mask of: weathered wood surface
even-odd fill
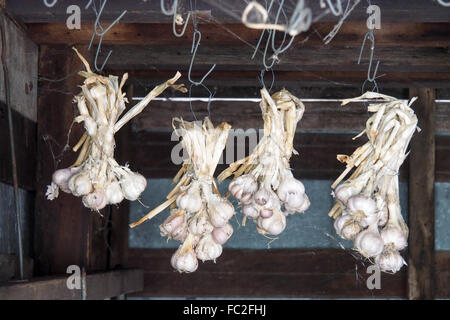
[[[68,16],[66,12],[67,7],[77,3],[81,9],[83,21],[95,21],[95,16],[91,8],[84,10],[87,1],[59,0],[53,8],[47,8],[42,1],[12,0],[6,0],[6,9],[22,21],[27,23],[40,22],[65,22]],[[419,22],[441,22],[450,21],[448,14],[444,8],[433,1],[425,0],[410,0],[407,5],[402,0],[381,0],[376,3],[381,7],[382,22],[412,21]],[[112,21],[126,9],[128,10],[127,14],[122,18],[121,22],[157,23],[171,21],[171,17],[161,14],[160,1],[134,0],[128,0],[126,3],[120,0],[110,0],[105,8],[102,21]],[[236,22],[240,20],[240,15],[245,8],[246,2],[239,0],[218,1],[214,0],[197,1],[196,11],[206,11],[205,16],[209,15],[220,22]],[[361,1],[348,18],[348,20],[363,21],[367,19],[366,2]],[[305,2],[311,8],[314,17],[323,12],[318,1],[313,0]],[[184,13],[189,10],[189,1],[180,1],[180,7],[178,12]],[[330,13],[320,19],[322,21],[336,21],[337,18]],[[287,9],[287,13],[291,14],[293,7]]]
[[[344,106],[338,101],[327,101],[313,102],[305,101],[305,112],[302,119],[297,126],[297,130],[308,131],[348,131],[359,132],[365,128],[365,124],[371,113],[367,112],[367,103],[354,103]],[[133,130],[138,131],[159,131],[171,129],[171,121],[173,117],[182,117],[187,120],[194,120],[191,112],[189,102],[179,101],[159,101],[151,101],[148,107],[137,117],[133,121]],[[263,124],[259,103],[251,101],[213,101],[210,106],[212,119],[216,123],[227,121],[233,128],[250,129],[248,128],[263,129]],[[450,132],[450,103],[436,103],[436,122],[435,129],[437,133]],[[198,120],[208,115],[206,102],[192,101],[192,107]],[[296,88],[291,93],[296,94]],[[298,98],[302,96],[297,94]]]
[[[408,283],[408,298],[413,300],[420,299],[434,299],[436,294],[435,271],[435,203],[434,198],[436,157],[435,156],[435,91],[431,89],[410,89],[411,97],[417,96],[419,98],[413,107],[419,120],[418,125],[422,131],[414,136],[411,145],[409,183],[409,220],[410,232],[409,236]]]
[[[383,23],[382,28],[374,31],[377,48],[385,46],[397,48],[401,46],[414,47],[449,47],[450,39],[446,31],[450,28],[450,23],[428,23],[401,22],[397,23]],[[176,37],[173,33],[171,24],[118,23],[103,37],[102,43],[108,45],[152,45],[156,46],[179,45],[187,46],[192,44],[193,30],[192,24],[188,24],[185,34],[181,37]],[[27,24],[28,35],[36,44],[89,44],[92,36],[94,23],[83,23],[80,30],[69,30],[64,23],[37,23],[35,24]],[[225,24],[210,23],[206,25],[200,25],[199,29],[202,33],[202,45],[225,46],[241,46],[256,45],[260,35],[260,30],[250,29],[241,23]],[[363,39],[367,31],[364,22],[349,21],[343,24],[338,33],[328,47],[345,46],[360,47]],[[292,46],[325,46],[323,39],[334,27],[334,22],[318,22],[313,23],[309,31],[296,37]],[[98,39],[94,39],[94,43],[98,43]]]
[[[366,142],[365,137],[352,141],[353,134],[316,133],[298,132],[294,141],[294,148],[299,151],[300,155],[291,157],[291,166],[296,176],[308,179],[336,179],[346,166],[336,160],[336,154],[350,154],[359,146]],[[130,140],[130,148],[134,150],[129,159],[131,168],[141,173],[148,178],[172,178],[180,168],[180,164],[174,164],[171,157],[171,153],[180,141],[172,132],[143,132],[133,133]],[[450,180],[450,164],[448,160],[450,156],[450,137],[446,135],[436,135],[436,181],[446,182]],[[409,156],[402,166],[400,172],[400,180],[407,180],[408,174]],[[223,164],[219,164],[216,173],[220,172],[227,167]],[[246,146],[246,155],[248,155],[248,140]],[[220,163],[224,163],[223,155]],[[239,154],[235,151],[235,157]]]
[[[18,257],[13,254],[6,254],[0,253],[0,283],[8,281],[15,279],[20,279],[20,275]],[[28,257],[24,257],[24,279],[31,279],[33,276],[33,260]]]
[[[357,65],[360,47],[319,47],[297,46],[291,48],[279,56],[279,62],[276,66],[276,70],[287,71],[327,71],[332,70],[336,72],[351,71],[367,71],[368,59],[364,57],[361,64]],[[108,70],[123,69],[134,70],[138,69],[179,70],[189,66],[191,58],[191,46],[110,46],[106,45],[102,47],[101,59],[111,50],[115,50],[108,61]],[[393,54],[393,49],[388,47],[376,48],[374,58],[381,61],[379,66],[378,75],[388,72],[432,72],[450,74],[450,56],[445,48],[433,47],[429,48],[417,47],[403,47],[398,50],[400,54]],[[256,55],[255,59],[250,59],[254,48],[246,46],[242,47],[230,46],[211,46],[203,44],[198,49],[193,70],[207,70],[216,62],[216,70],[261,70],[262,58],[262,52]]]
[[[72,101],[73,97],[72,93],[78,93],[78,85],[84,80],[76,74],[60,82],[40,81],[38,105],[38,146],[37,161],[35,231],[34,238],[36,275],[42,275],[59,274],[64,273],[69,265],[85,265],[88,271],[103,270],[107,267],[107,244],[105,236],[105,219],[98,214],[91,212],[84,207],[80,198],[61,192],[58,198],[52,201],[45,200],[46,185],[51,182],[51,176],[55,169],[69,166],[76,160],[76,154],[64,146],[74,146],[81,136],[83,130],[81,126],[76,124],[71,127],[75,112]],[[50,47],[41,45],[41,53],[39,61],[39,73],[44,77],[54,79],[62,79],[61,75],[66,75],[82,68],[81,62],[69,46]],[[80,52],[86,55],[86,47],[79,47]]]
[[[36,140],[37,126],[35,122],[22,115],[18,111],[12,110],[12,117],[14,125],[14,136],[19,187],[26,190],[35,190],[36,153]],[[9,139],[9,133],[7,115],[7,108],[4,103],[0,103],[0,181],[12,185],[13,181],[11,159],[11,155]]]
[[[28,282],[16,282],[0,283],[0,300],[82,300],[82,293],[80,289],[74,289],[72,290],[67,288],[67,280],[70,274],[63,276],[59,276],[36,278]],[[125,269],[100,273],[86,274],[86,300],[99,300],[119,296],[119,295],[142,291],[143,287],[143,271],[135,269]]]
[[[302,87],[314,87],[341,88],[344,90],[348,88],[358,88],[358,95],[361,94],[361,86],[367,76],[367,70],[353,71],[344,71],[322,70],[300,71],[294,69],[290,70],[279,70],[276,66],[275,71],[275,85],[289,88]],[[378,80],[378,84],[382,93],[391,88],[420,87],[446,88],[450,88],[450,73],[446,72],[441,73],[431,72],[403,72],[392,71],[380,73],[386,75]],[[205,82],[208,86],[229,87],[251,87],[260,86],[259,78],[261,67],[256,70],[214,70],[208,77]],[[165,70],[161,68],[155,68],[155,70],[131,70],[126,69],[121,69],[109,70],[114,74],[121,74],[128,72],[130,76],[129,81],[137,85],[147,84],[151,86],[157,84],[161,83],[163,79],[173,76],[174,70]],[[206,73],[200,66],[199,70],[192,70],[192,79],[200,79]],[[188,66],[179,66],[178,70],[182,73],[182,82],[187,83]],[[265,77],[267,86],[270,86],[271,80],[270,71]],[[370,91],[370,86],[365,88]]]
[[[30,40],[25,32],[19,28],[9,19],[5,19],[6,23],[5,33],[6,35],[6,58],[9,76],[10,95],[11,107],[27,118],[35,122],[37,109],[36,105],[37,101],[38,52],[38,46]],[[0,101],[5,102],[4,82],[3,70],[1,60],[0,62]]]
[[[349,250],[324,249],[312,250],[293,249],[265,250],[248,250],[226,249],[215,264],[211,262],[200,263],[198,270],[191,274],[179,274],[170,267],[170,258],[174,251],[169,249],[130,249],[130,265],[144,269],[144,291],[131,296],[150,297],[238,297],[275,298],[280,297],[303,298],[407,298],[407,278],[405,269],[394,275],[382,273],[380,290],[368,290],[365,281],[371,275],[366,273],[367,264],[354,257],[355,253]],[[450,273],[448,269],[450,262],[450,252],[442,251],[437,254],[436,268],[439,279],[437,297],[450,297]]]

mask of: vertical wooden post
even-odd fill
[[[80,90],[79,86],[84,79],[74,73],[78,70],[82,70],[83,65],[70,46],[40,46],[39,75],[46,78],[55,79],[64,79],[60,81],[47,81],[43,78],[39,83],[37,115],[38,130],[37,139],[36,206],[34,232],[34,244],[35,272],[37,276],[57,274],[65,274],[69,265],[85,266],[87,271],[106,270],[107,262],[107,243],[103,228],[103,218],[98,214],[90,211],[83,206],[81,199],[61,191],[57,199],[50,201],[45,198],[46,186],[51,183],[52,174],[56,168],[65,168],[71,165],[75,160],[77,155],[71,150],[81,136],[84,130],[80,124],[72,124],[76,111],[72,100]],[[90,61],[87,46],[78,46],[78,50]]]
[[[409,226],[410,230],[409,241],[408,276],[408,299],[433,299],[435,290],[434,275],[435,242],[434,195],[435,171],[435,89],[410,89],[410,98],[415,96],[419,98],[412,107],[417,115],[421,132],[416,133],[412,140],[409,164]]]

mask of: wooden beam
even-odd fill
[[[14,126],[14,135],[16,154],[18,181],[20,188],[31,191],[35,189],[36,152],[37,128],[36,122],[32,121],[13,109],[12,115]],[[6,105],[0,101],[0,181],[8,184],[12,184],[12,175],[9,136]]]
[[[56,5],[51,8],[47,8],[42,1],[12,0],[6,0],[6,9],[18,19],[26,23],[47,22],[65,22],[68,16],[66,12],[67,7],[75,3],[79,5],[82,11],[82,21],[94,22],[95,16],[92,9],[84,10],[85,2],[78,2],[71,0],[59,0]],[[436,3],[428,0],[410,0],[406,9],[404,1],[380,0],[376,3],[381,7],[382,22],[410,21],[421,22],[435,22],[450,21],[448,14],[444,8]],[[120,20],[124,22],[155,23],[171,21],[171,17],[162,14],[159,1],[135,0],[129,0],[125,3],[120,0],[110,0],[106,6],[101,21],[114,21],[126,8],[127,14]],[[204,18],[210,17],[222,23],[241,21],[240,17],[246,6],[246,2],[239,0],[218,1],[214,0],[203,0],[197,2],[195,10],[202,11]],[[364,21],[369,17],[366,12],[367,4],[362,2],[352,12],[347,20]],[[318,1],[309,1],[307,5],[311,8],[314,18],[324,12]],[[178,12],[185,13],[189,10],[189,1],[180,1],[180,7]],[[323,21],[338,21],[337,17],[329,13],[320,19]],[[292,14],[293,7],[287,11],[288,15]]]
[[[408,269],[408,299],[435,299],[435,272],[434,268],[435,250],[435,234],[434,230],[435,218],[434,194],[435,174],[435,89],[410,89],[410,96],[420,98],[413,106],[419,120],[419,125],[421,132],[416,134],[412,139],[411,148],[409,178],[409,225],[410,229]]]
[[[35,278],[27,282],[14,282],[4,283],[0,285],[0,300],[82,300],[82,293],[80,289],[67,289],[67,282],[69,275],[61,276]],[[114,297],[125,294],[142,291],[143,287],[143,271],[135,269],[126,269],[100,273],[86,274],[86,300],[99,300]]]
[[[348,88],[357,89],[358,94],[361,94],[361,86],[367,76],[367,70],[353,71],[344,71],[322,70],[300,71],[293,67],[292,70],[280,70],[276,67],[274,72],[275,76],[275,86],[290,88],[305,87],[313,87],[342,88],[342,90],[348,90]],[[426,86],[438,88],[450,88],[450,72],[403,72],[391,71],[380,73],[386,75],[378,80],[379,87],[384,93],[386,89],[395,88],[402,89],[406,87],[422,87]],[[205,82],[208,86],[229,87],[251,87],[260,86],[259,78],[261,69],[254,70],[214,70],[208,77]],[[163,79],[173,76],[173,70],[165,70],[156,66],[154,70],[131,70],[126,68],[120,69],[108,70],[108,72],[120,75],[128,71],[130,77],[129,81],[139,86],[145,85],[151,87],[162,82]],[[182,73],[181,81],[187,82],[188,67],[183,66],[179,66],[178,70]],[[200,68],[200,70],[192,70],[192,79],[200,79],[206,72]],[[270,73],[265,76],[267,85],[270,85],[271,77]],[[336,95],[330,97],[336,98]]]
[[[122,69],[133,70],[145,69],[166,70],[187,70],[190,63],[191,57],[190,52],[191,46],[106,46],[102,46],[101,60],[111,50],[115,50],[108,61],[108,70]],[[327,71],[334,70],[334,72],[361,71],[367,71],[367,58],[359,66],[357,62],[360,48],[344,47],[318,47],[296,46],[279,56],[280,61],[274,69],[284,71]],[[438,48],[406,47],[401,49],[401,54],[393,54],[392,48],[383,47],[375,49],[375,59],[380,60],[379,75],[388,72],[432,72],[444,74],[450,73],[450,57],[446,49]],[[253,51],[252,47],[218,46],[201,45],[196,56],[194,70],[208,70],[212,64],[217,63],[216,70],[233,70],[237,71],[250,70],[261,70],[262,61],[262,54],[258,54],[254,60],[250,59]]]
[[[450,28],[450,23],[429,23],[397,22],[395,23],[383,23],[382,28],[374,31],[377,48],[385,46],[392,47],[450,47],[450,39],[446,31]],[[192,44],[193,30],[192,24],[188,25],[185,34],[181,37],[176,37],[173,33],[171,24],[143,23],[121,23],[115,25],[103,38],[102,43],[106,45],[147,45],[160,46],[181,45],[186,46]],[[89,44],[92,36],[94,23],[83,23],[80,30],[69,30],[64,23],[37,23],[27,25],[28,36],[37,44]],[[260,30],[250,29],[241,23],[225,24],[210,23],[206,25],[200,25],[199,29],[202,33],[202,45],[219,46],[235,46],[256,45],[260,35]],[[346,46],[359,47],[367,31],[363,21],[348,21],[342,25],[338,33],[333,40],[327,47],[333,47]],[[334,22],[317,22],[312,25],[309,31],[296,37],[292,46],[325,46],[322,38],[326,36],[334,27]],[[94,39],[94,43],[98,43],[98,39]]]
[[[264,250],[230,249],[226,248],[216,263],[208,262],[200,263],[198,270],[191,274],[181,274],[174,271],[170,265],[170,257],[176,249],[130,249],[130,264],[144,270],[144,292],[131,295],[141,297],[224,297],[233,298],[240,297],[265,298],[407,298],[407,275],[406,267],[394,275],[382,273],[380,290],[368,290],[365,281],[371,275],[366,273],[367,264],[356,258],[351,250],[331,249],[278,249]],[[450,298],[450,272],[448,268],[450,261],[450,251],[438,251],[435,264],[439,280],[436,298]],[[227,284],[221,286],[217,282]]]
[[[367,103],[355,103],[342,107],[340,101],[330,101],[310,102],[305,103],[305,113],[296,130],[309,131],[354,131],[362,131],[368,118]],[[189,102],[181,101],[152,101],[149,106],[137,117],[133,121],[133,130],[138,131],[163,131],[171,128],[171,121],[173,117],[182,117],[186,119],[193,119]],[[259,103],[251,101],[215,101],[210,104],[212,118],[215,123],[226,122],[230,123],[234,129],[263,129],[263,123]],[[436,133],[450,132],[450,103],[437,103],[436,108]],[[201,119],[208,115],[207,102],[193,101],[191,104],[197,118]],[[292,93],[302,98],[301,93],[304,91],[293,88]]]
[[[294,148],[299,151],[300,155],[291,157],[291,165],[296,176],[303,179],[327,179],[332,180],[336,179],[345,167],[336,160],[336,154],[350,154],[363,143],[364,137],[357,140],[350,139],[356,134],[330,133],[317,133],[299,132],[296,136],[294,142]],[[180,166],[172,162],[171,155],[172,151],[179,141],[171,141],[172,131],[148,132],[142,131],[132,134],[129,140],[130,148],[134,152],[129,155],[130,165],[132,169],[139,172],[148,178],[173,178]],[[450,137],[446,135],[436,135],[436,181],[445,182],[450,182],[450,162],[446,160],[450,158]],[[400,179],[404,181],[408,178],[409,158],[407,158],[400,171]],[[215,172],[220,172],[226,168],[225,164],[220,164]],[[248,155],[248,149],[245,154]]]

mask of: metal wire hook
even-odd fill
[[[88,49],[89,50],[91,49],[95,35],[99,36],[99,43],[98,43],[95,57],[94,62],[94,67],[97,72],[101,72],[105,66],[112,53],[112,50],[110,50],[100,69],[97,64],[99,54],[101,50],[101,46],[104,35],[124,16],[127,12],[125,9],[118,18],[117,18],[104,30],[100,23],[100,18],[102,14],[104,8],[108,0],[104,0],[98,12],[95,8],[95,2],[94,5],[94,11],[96,15],[96,19],[94,25],[94,31],[92,35]],[[85,6],[86,10],[93,2],[92,0]]]
[[[374,31],[370,30],[365,34],[361,48],[360,53],[358,60],[358,64],[360,64],[362,55],[365,45],[367,38],[371,41],[371,45],[370,50],[371,50],[370,55],[369,65],[367,75],[367,80],[371,82],[374,82],[376,78],[376,73],[377,73],[380,61],[377,61],[377,62],[376,66],[372,75],[371,74],[372,65],[374,52],[375,45],[375,41],[374,37],[373,32]]]
[[[49,8],[53,7],[57,2],[59,0],[53,0],[53,2],[49,3],[48,0],[44,0],[44,4]]]
[[[259,79],[261,83],[261,84],[265,89],[266,87],[264,80],[264,77],[266,70],[267,69],[262,69],[260,73],[260,77]],[[268,88],[268,92],[270,92],[273,86],[275,79],[274,72],[272,68],[270,68],[272,75],[272,80],[269,90]]]
[[[186,30],[191,14],[191,12],[188,12],[188,14],[186,18],[186,20],[183,24],[183,29],[182,27],[181,33],[178,33],[176,29],[177,22],[177,18],[178,0],[174,0],[174,1],[170,10],[166,9],[164,4],[166,0],[161,0],[160,2],[161,10],[164,14],[169,16],[171,15],[173,16],[172,23],[173,28],[173,32],[176,37],[182,37],[184,34]]]
[[[197,50],[201,40],[201,33],[199,30],[195,30],[193,35],[193,39],[191,51],[192,56],[188,72],[188,79],[191,84],[197,85],[197,86],[202,84],[203,82],[216,66],[216,64],[213,65],[207,73],[203,76],[199,82],[193,81],[191,77],[191,73],[193,64],[195,59]]]
[[[335,16],[339,16],[342,15],[343,11],[341,0],[337,0],[336,2],[337,6],[335,8],[335,5],[330,1],[332,0],[326,0],[331,11]]]

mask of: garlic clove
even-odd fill
[[[231,224],[227,223],[222,227],[218,228],[214,228],[212,235],[215,242],[222,245],[227,242],[230,237],[232,236],[233,232],[233,226],[232,228]]]
[[[107,186],[105,191],[107,200],[109,204],[117,204],[121,202],[124,198],[123,192],[119,182],[115,181],[111,182]]]
[[[393,245],[395,249],[399,251],[402,250],[407,247],[407,236],[402,232],[400,228],[388,224],[381,232],[380,234],[384,244],[387,246],[391,244]]]
[[[389,249],[385,250],[379,255],[375,258],[375,263],[380,267],[381,271],[388,272],[396,273],[398,271],[404,266],[402,265],[407,265],[405,261],[398,251]]]
[[[97,190],[82,197],[82,201],[85,207],[89,208],[93,210],[98,211],[104,208],[108,203],[107,198],[104,191],[101,189],[97,189]]]
[[[221,244],[215,242],[211,234],[207,234],[201,238],[195,250],[197,255],[197,258],[202,261],[214,260],[215,261],[222,253],[223,248],[222,248]]]
[[[83,196],[88,194],[92,191],[93,187],[89,177],[89,174],[86,172],[79,172],[81,173],[74,174],[69,180],[68,186],[73,195],[78,197],[79,196]]]

